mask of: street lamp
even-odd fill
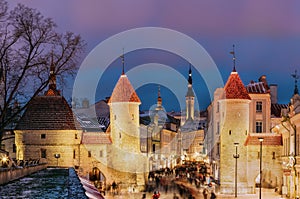
[[[264,139],[265,138],[258,138],[260,143],[260,174],[259,179],[260,177],[259,190],[259,199],[261,199],[261,194],[262,180],[262,143]]]
[[[235,149],[236,147],[236,152],[233,156],[235,159],[235,198],[237,198],[237,159],[239,158],[239,154],[237,152],[238,149],[237,148],[239,144],[240,143],[234,143]]]
[[[60,158],[60,154],[55,154],[54,156],[57,160],[57,168],[58,166],[58,159]]]

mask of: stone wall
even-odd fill
[[[27,167],[14,169],[8,169],[0,172],[0,185],[5,184],[9,182],[23,177],[29,175],[33,173],[41,170],[47,168],[47,166],[46,164],[43,164],[39,165]]]

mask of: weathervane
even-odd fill
[[[233,55],[233,64],[234,68],[233,66],[233,72],[236,72],[236,67],[235,69],[236,63],[235,64],[236,59],[235,54],[235,48],[234,50],[235,46],[233,43],[233,51],[232,51],[229,53]]]
[[[295,83],[294,94],[299,94],[298,91],[297,85],[297,81],[299,78],[299,74],[298,76],[297,71],[296,69],[294,74],[291,74],[291,76],[295,79]]]
[[[126,74],[124,72],[125,59],[124,61],[124,47],[123,49],[123,53],[120,57],[122,61],[122,75]]]

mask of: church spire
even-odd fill
[[[191,64],[189,66],[189,72],[188,83],[192,85],[192,77]]]
[[[162,108],[162,100],[160,90],[160,84],[158,87],[158,92],[157,105],[157,110],[161,110]]]
[[[291,75],[295,80],[295,86],[294,91],[294,95],[299,94],[297,84],[297,80],[299,79],[299,75],[297,74],[297,70],[295,70],[295,73]]]
[[[229,53],[233,55],[233,71],[231,72],[236,72],[236,62],[235,51],[234,47],[235,49],[235,45],[233,43],[233,51],[232,51]]]
[[[188,86],[188,90],[186,96],[186,120],[193,120],[194,118],[194,96],[195,96],[193,91],[192,82],[192,77],[191,64],[189,65],[189,69]]]

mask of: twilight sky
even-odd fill
[[[46,1],[36,0],[9,0],[10,9],[18,3],[22,3],[38,10],[45,16],[52,18],[57,24],[60,32],[70,31],[80,34],[87,43],[86,53],[82,57],[82,62],[97,45],[114,35],[130,29],[146,27],[159,27],[181,32],[199,43],[208,53],[216,65],[225,83],[232,69],[232,58],[229,53],[232,49],[232,44],[236,45],[237,70],[244,84],[248,84],[252,80],[257,81],[261,75],[266,75],[268,83],[278,85],[278,103],[288,103],[293,93],[294,81],[290,76],[297,69],[299,75],[300,55],[300,1],[260,0],[236,1],[232,0],[223,1],[211,0],[207,1],[193,0],[189,1],[171,0],[162,1],[158,0],[146,1],[135,0],[117,1],[87,0],[83,1],[77,0],[51,0]],[[150,63],[160,63],[152,65],[154,73],[138,73],[138,70],[132,72],[133,76],[129,76],[131,82],[134,78],[145,79],[147,75],[170,80],[167,84],[161,86],[161,93],[163,100],[163,104],[167,111],[179,110],[178,104],[184,103],[186,90],[178,86],[182,96],[176,95],[171,85],[181,85],[186,89],[187,82],[177,81],[176,71],[181,74],[183,78],[187,78],[189,62],[194,62],[181,57],[171,52],[155,49],[141,49],[127,53],[132,48],[128,46],[129,40],[112,49],[108,48],[107,52],[120,48],[119,52],[112,52],[113,55],[120,55],[125,48],[125,71]],[[103,73],[99,82],[96,95],[96,100],[109,96],[121,72],[121,60],[116,56]],[[211,100],[206,78],[215,79],[215,75],[203,77],[202,71],[197,70],[199,66],[193,66],[193,85],[199,104],[200,109],[205,109]],[[161,80],[156,80],[149,84],[136,84],[137,92],[142,101],[141,109],[146,110],[156,103],[157,93],[157,86]],[[64,87],[66,95],[70,95],[72,89]],[[191,47],[189,53],[197,52]],[[159,64],[166,66],[166,70],[162,69]],[[84,77],[89,81],[89,76]],[[98,54],[100,60],[102,55]],[[179,41],[174,39],[174,43]],[[93,71],[88,71],[92,75]]]

